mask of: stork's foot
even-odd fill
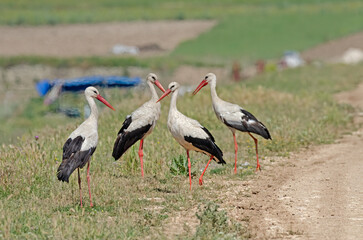
[[[256,172],[258,172],[258,170],[261,171],[261,168],[259,163],[256,167],[255,173]]]
[[[202,176],[199,180],[199,185],[203,185],[203,181]]]
[[[90,203],[90,207],[92,208],[94,206],[93,203]]]

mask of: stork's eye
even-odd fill
[[[93,92],[96,94],[98,93],[94,90]]]
[[[205,79],[208,79],[208,76],[206,76]]]
[[[152,78],[153,80],[157,80],[156,79],[153,75]]]

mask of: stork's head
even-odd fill
[[[213,73],[208,73],[201,82],[198,86],[193,93],[194,96],[200,89],[201,89],[205,86],[209,84],[207,83],[214,81],[212,82],[216,82],[216,75]]]
[[[157,75],[153,73],[149,73],[147,76],[146,80],[154,84],[163,92],[165,92],[165,90],[158,80]]]
[[[168,89],[172,92],[173,92],[179,88],[180,86],[180,84],[176,82],[171,82],[168,87]]]
[[[86,88],[85,93],[86,98],[88,98],[89,97],[98,99],[100,101],[113,110],[115,110],[99,93],[99,91],[94,87],[91,86]]]
[[[90,97],[95,98],[99,95],[99,91],[94,87],[90,86],[91,87],[87,87],[85,91],[85,95]]]
[[[163,99],[163,98],[167,96],[171,93],[176,91],[180,86],[179,83],[175,82],[171,82],[168,87],[168,88],[164,93],[159,99],[157,102],[158,102]]]

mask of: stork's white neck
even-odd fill
[[[171,113],[173,111],[177,111],[177,108],[176,103],[178,95],[179,89],[176,89],[172,94],[170,105],[170,108],[169,113]]]
[[[95,99],[89,96],[86,97],[86,98],[90,107],[91,111],[90,115],[87,120],[93,121],[97,123],[98,117],[99,115],[98,110],[96,104],[94,100]]]
[[[211,92],[212,102],[216,102],[216,101],[220,100],[216,92],[216,81],[214,80],[213,79],[210,83]]]
[[[154,84],[149,81],[147,81],[148,86],[149,85],[152,96],[152,99],[156,101],[159,98],[155,89]]]

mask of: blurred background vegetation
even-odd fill
[[[161,0],[149,1],[141,0],[133,1],[129,0],[125,1],[108,0],[104,1],[47,1],[43,0],[29,1],[23,0],[19,1],[3,0],[0,4],[0,25],[46,25],[106,22],[110,21],[163,20],[215,19],[219,22],[212,30],[203,34],[197,38],[183,43],[174,50],[171,55],[164,58],[163,63],[169,62],[172,56],[173,61],[182,60],[210,62],[222,62],[226,60],[241,59],[248,61],[253,61],[260,58],[269,58],[278,57],[284,51],[290,49],[301,51],[321,43],[362,30],[363,2],[358,0],[307,0],[303,1],[295,0],[274,0],[240,1],[236,0],[218,1],[212,0],[194,1],[190,0],[182,1],[171,1]],[[112,61],[108,59],[95,61],[96,60],[87,60],[99,65],[127,64],[123,59]],[[127,59],[128,65],[153,64],[152,61],[139,61]],[[17,61],[42,62],[47,62],[50,60],[30,59],[17,59]],[[70,65],[79,63],[80,60],[70,60]],[[7,60],[1,59],[0,64],[5,65]],[[16,61],[12,58],[7,61]]]

